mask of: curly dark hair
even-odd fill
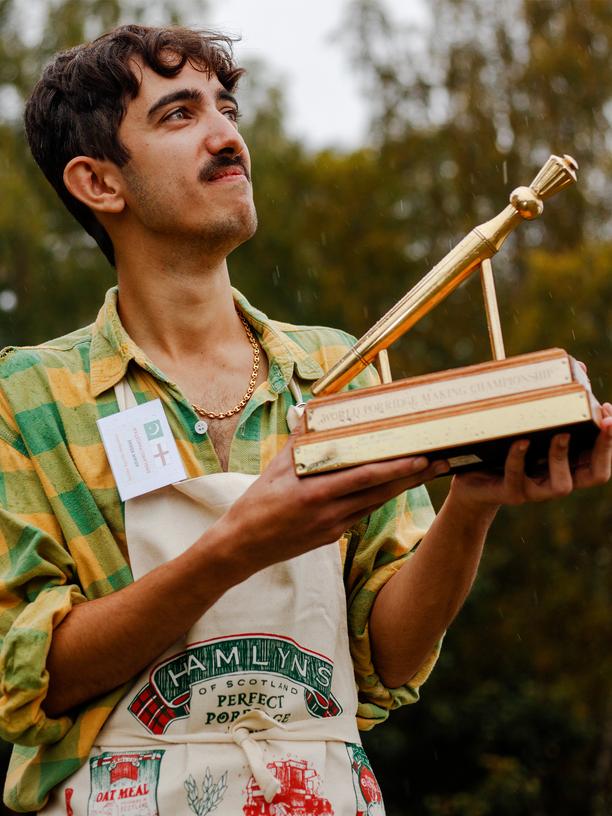
[[[244,71],[233,63],[232,38],[215,32],[175,27],[159,28],[125,24],[93,41],[59,53],[46,68],[26,104],[24,117],[27,138],[34,158],[69,211],[95,240],[111,264],[115,265],[114,249],[110,237],[89,208],[70,194],[63,183],[63,172],[68,162],[77,155],[84,155],[99,159],[108,159],[121,166],[130,159],[129,152],[119,139],[118,131],[129,101],[138,95],[140,83],[129,62],[136,57],[163,77],[175,77],[187,63],[217,77],[226,90],[232,91]]]

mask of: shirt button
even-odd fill
[[[199,420],[194,424],[194,429],[197,434],[202,435],[206,434],[208,429],[208,423],[203,420]]]

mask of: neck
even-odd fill
[[[131,338],[151,359],[163,369],[202,354],[203,348],[213,354],[233,341],[244,342],[244,332],[235,311],[225,257],[215,258],[200,251],[189,254],[183,249],[179,255],[161,257],[141,252],[141,248],[133,247],[131,252],[125,253],[117,259],[119,290],[119,312],[121,320]]]

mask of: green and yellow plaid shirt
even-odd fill
[[[99,730],[128,687],[118,688],[65,717],[47,718],[44,703],[48,682],[46,659],[53,632],[74,605],[118,591],[133,581],[127,556],[123,508],[95,422],[118,410],[113,386],[126,376],[139,404],[160,397],[190,479],[221,470],[209,437],[200,435],[193,428],[198,418],[182,393],[150,362],[124,331],[117,313],[117,289],[111,289],[94,324],[36,347],[7,348],[0,355],[0,736],[15,744],[5,790],[5,802],[16,811],[40,810],[50,790],[84,763]],[[390,709],[417,699],[417,690],[435,662],[436,653],[407,687],[390,690],[383,687],[372,666],[368,636],[368,616],[377,591],[402,564],[430,524],[433,515],[426,491],[419,488],[386,505],[342,537],[351,649],[359,695],[359,726],[366,729],[385,719]],[[299,327],[271,321],[236,292],[236,303],[254,329],[269,359],[269,379],[257,389],[242,413],[230,451],[229,470],[258,475],[287,441],[286,413],[293,401],[287,385],[295,376],[308,400],[311,384],[343,354],[354,339],[333,329]],[[352,388],[375,383],[376,374],[368,370],[354,381]]]

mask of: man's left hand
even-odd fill
[[[565,496],[578,489],[605,484],[610,478],[612,470],[612,404],[604,402],[601,431],[592,450],[583,454],[575,466],[571,468],[568,456],[570,434],[559,434],[553,437],[549,451],[547,475],[540,477],[528,477],[525,472],[525,458],[529,444],[527,440],[517,440],[511,447],[506,460],[504,474],[500,476],[478,471],[455,476],[451,489],[454,499],[473,506],[492,507],[503,505],[517,505],[529,502],[538,502]]]

